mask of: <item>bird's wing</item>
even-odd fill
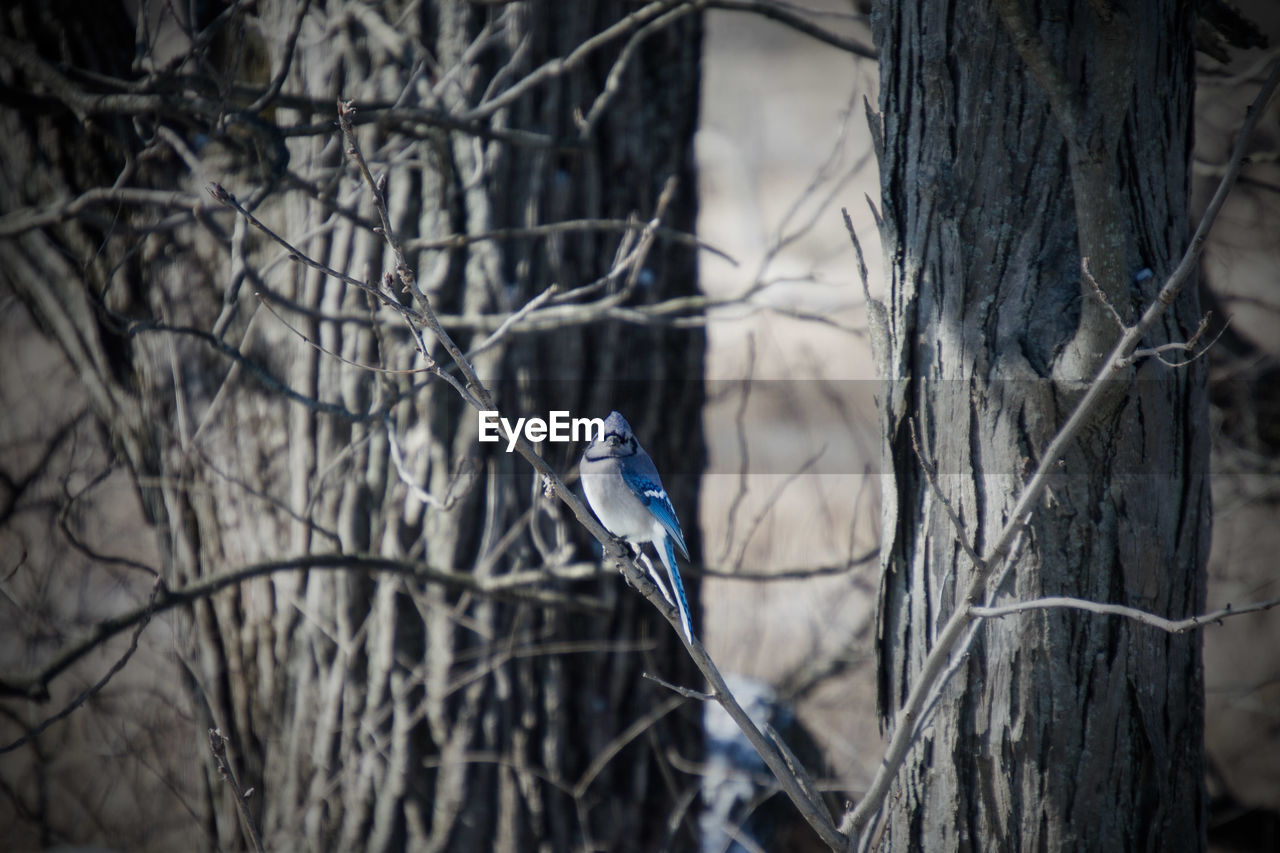
[[[632,491],[658,521],[686,559],[689,559],[688,549],[683,537],[677,516],[667,494],[660,481],[655,477],[631,471],[624,471],[623,476]]]

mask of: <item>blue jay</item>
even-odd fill
[[[588,503],[605,528],[635,547],[651,578],[668,602],[677,608],[685,637],[693,643],[690,613],[675,559],[674,544],[687,560],[689,555],[676,514],[664,489],[654,463],[638,442],[625,418],[615,410],[606,418],[602,437],[588,444],[579,467],[582,484]],[[675,600],[641,547],[646,541],[653,544],[665,568]]]

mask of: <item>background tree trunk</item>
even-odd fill
[[[691,232],[697,210],[690,149],[697,109],[700,19],[685,13],[633,41],[616,37],[486,116],[449,126],[429,112],[463,113],[636,10],[624,0],[499,4],[450,1],[373,7],[272,2],[229,12],[214,4],[192,34],[161,30],[135,63],[135,28],[123,6],[106,16],[98,4],[25,5],[4,14],[11,100],[23,108],[2,112],[10,149],[22,154],[4,174],[5,209],[42,205],[113,185],[192,193],[179,206],[104,208],[62,218],[3,242],[3,275],[81,372],[98,415],[133,474],[163,548],[165,580],[172,588],[229,568],[321,552],[408,559],[480,579],[565,563],[589,540],[547,500],[524,461],[476,438],[476,417],[446,384],[419,374],[371,373],[307,346],[298,333],[351,361],[404,370],[422,366],[406,328],[362,292],[286,259],[281,249],[210,204],[201,187],[213,178],[309,256],[363,280],[377,281],[389,262],[370,201],[333,127],[337,99],[355,99],[362,147],[375,171],[385,171],[393,226],[406,244],[583,218],[652,217],[666,181],[678,182],[663,225]],[[653,818],[684,813],[696,782],[671,770],[667,750],[697,759],[699,713],[640,675],[646,669],[687,684],[695,673],[668,626],[611,571],[562,587],[587,605],[573,610],[483,596],[389,574],[297,570],[245,583],[194,607],[180,642],[201,722],[226,734],[269,849],[655,849],[688,845],[691,822]],[[544,415],[555,408],[593,417],[622,408],[658,462],[695,551],[703,333],[613,322],[513,334],[474,359],[506,415]],[[409,260],[464,351],[485,339],[502,317],[549,287],[590,283],[607,270],[620,240],[616,230],[588,229],[412,250]],[[658,240],[639,279],[637,302],[696,292],[695,252],[686,243]],[[50,83],[43,70],[69,65],[140,84],[144,105],[80,98]],[[226,787],[207,767],[209,844],[230,849],[243,843]],[[389,458],[392,429],[419,484],[451,507],[430,508],[408,494]],[[591,110],[624,46],[633,52],[598,121]],[[106,78],[70,77],[73,90],[94,95],[113,88]],[[567,472],[581,448],[549,445],[548,460]],[[286,65],[282,96],[250,108]],[[285,400],[278,382],[312,403]],[[297,333],[261,307],[269,302]]]
[[[1186,247],[1193,68],[1190,4],[1005,3],[971,5],[932,0],[919,4],[877,3],[873,25],[881,66],[883,239],[891,280],[885,460],[893,482],[886,503],[879,645],[881,709],[890,723],[973,568],[956,541],[960,534],[980,553],[1005,523],[1020,486],[1079,396],[1073,381],[1088,378],[1119,328],[1080,271],[1083,257],[1126,322],[1151,299]],[[1168,635],[1127,620],[1053,610],[988,622],[942,697],[933,723],[912,750],[886,820],[883,849],[1040,850],[1195,850],[1205,843],[1200,636]],[[1069,453],[1030,525],[1021,558],[1004,586],[1007,600],[1066,594],[1185,618],[1202,605],[1209,532],[1207,425],[1203,361],[1175,369],[1150,358],[1129,375],[1125,390]],[[1200,318],[1194,287],[1189,286],[1150,339],[1150,345],[1189,339]],[[965,525],[958,533],[923,474],[910,437],[911,421],[940,488]],[[1018,20],[1025,7],[1029,36],[1016,44],[997,9]],[[1041,47],[1048,62],[1031,70],[1025,57]],[[1142,267],[1155,278],[1133,282]]]

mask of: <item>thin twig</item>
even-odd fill
[[[140,636],[157,610],[157,598],[163,588],[163,581],[157,577],[148,603],[143,612],[126,651],[112,666],[103,677],[82,692],[59,712],[46,719],[13,742],[0,747],[0,755],[12,751],[38,736],[55,723],[67,717],[90,698],[95,695],[117,674],[121,671],[137,650]]]
[[[741,565],[745,562],[750,543],[762,528],[765,518],[775,510],[778,501],[785,490],[811,470],[825,453],[827,446],[823,445],[793,472],[784,477],[764,499],[761,503],[760,508],[748,525],[734,561],[734,565]]]
[[[540,308],[559,292],[559,287],[553,284],[534,297],[518,310],[512,313],[482,342],[471,350],[468,355],[472,358],[499,343],[511,330],[515,326],[527,316]]]
[[[157,190],[129,187],[95,187],[69,199],[38,208],[26,208],[7,213],[0,220],[0,237],[12,237],[27,231],[60,223],[92,207],[102,205],[130,205],[180,209],[191,214],[199,211],[215,209],[193,194],[175,190]]]
[[[656,0],[627,15],[605,29],[580,43],[566,56],[548,61],[503,92],[480,104],[468,112],[458,117],[461,121],[474,121],[487,118],[545,81],[571,73],[593,53],[608,43],[647,23],[675,6],[682,4],[686,0]]]
[[[452,490],[457,481],[457,477],[450,483],[443,500],[437,499],[419,485],[405,466],[393,423],[389,415],[384,420],[391,460],[402,483],[406,485],[412,495],[423,503],[441,511],[446,511],[452,508],[458,497]]]
[[[1186,366],[1205,356],[1225,333],[1230,324],[1230,317],[1223,325],[1216,335],[1198,352],[1194,351],[1195,346],[1206,330],[1212,318],[1212,312],[1206,312],[1192,337],[1184,342],[1172,342],[1155,347],[1135,350],[1131,357],[1122,361],[1127,365],[1147,357],[1155,357],[1163,364],[1171,368],[1178,368]],[[1192,352],[1192,356],[1180,361],[1170,361],[1163,357],[1163,353],[1174,351]]]
[[[468,571],[444,571],[413,560],[400,560],[371,555],[337,553],[311,555],[254,564],[208,576],[176,590],[162,589],[153,594],[154,600],[134,609],[99,622],[83,637],[67,646],[37,673],[23,677],[0,677],[0,696],[22,697],[39,701],[48,700],[48,684],[74,663],[93,651],[108,639],[134,626],[146,624],[152,615],[190,604],[248,580],[286,571],[362,571],[401,574],[422,582],[435,583],[476,593],[505,597],[546,606],[583,607],[585,599],[542,590],[518,588],[546,582],[548,572],[537,572],[534,579],[522,575],[518,584],[508,575],[491,582]]]
[[[246,112],[253,113],[259,112],[269,104],[279,95],[292,64],[296,45],[304,19],[311,5],[311,0],[303,0],[298,6],[297,11],[289,32],[287,36],[280,67],[266,90],[246,108]]]
[[[715,701],[715,696],[711,693],[695,690],[675,684],[662,678],[647,672],[642,672],[642,677],[656,683],[669,690],[687,698],[703,701]]]
[[[457,250],[479,242],[502,241],[594,231],[605,232],[630,232],[643,230],[644,224],[627,220],[602,218],[587,218],[566,220],[522,227],[497,228],[477,233],[459,234],[434,238],[417,238],[404,240],[403,246],[406,251],[433,250]],[[740,262],[727,252],[687,232],[668,227],[659,227],[656,232],[660,238],[705,251],[737,267]]]
[[[74,494],[70,492],[68,484],[64,484],[63,491],[66,499],[58,513],[57,522],[71,546],[97,564],[104,565],[117,565],[146,573],[154,579],[160,579],[161,573],[151,566],[129,557],[98,551],[84,542],[73,528],[71,517],[75,506],[86,495],[104,481],[116,468],[110,465],[103,469]],[[70,426],[75,426],[78,419],[71,421]]]
[[[210,728],[209,733],[210,749],[220,776],[230,785],[237,812],[242,828],[252,844],[253,850],[262,853],[264,848],[260,833],[248,809],[247,798],[253,794],[253,788],[244,789],[241,784],[232,764],[228,758],[226,750],[227,739],[218,728]]]
[[[1122,332],[1128,328],[1122,317],[1100,286],[1090,268],[1089,258],[1086,256],[1081,259],[1081,266],[1082,272],[1098,300],[1108,311],[1115,321],[1118,329]]]
[[[648,730],[662,718],[684,704],[685,698],[681,696],[673,696],[645,712],[598,750],[571,790],[574,797],[579,798],[585,795],[590,786],[607,765],[632,741]]]
[[[385,413],[381,410],[368,413],[353,412],[341,405],[320,400],[302,394],[272,375],[264,366],[205,330],[192,327],[174,326],[155,321],[139,319],[129,319],[124,332],[130,337],[145,333],[165,333],[191,336],[201,340],[253,374],[267,388],[313,411],[336,416],[343,419],[360,422],[380,419]],[[398,399],[390,405],[399,404]]]
[[[733,569],[720,569],[707,567],[689,566],[689,571],[696,575],[732,581],[767,582],[805,580],[814,578],[847,574],[856,568],[873,562],[880,554],[877,546],[837,564],[800,568],[792,568],[769,571],[750,572]]]
[[[375,373],[391,375],[435,374],[439,372],[432,367],[396,369],[387,368],[377,365],[367,364],[350,359],[325,347],[287,321],[269,301],[275,295],[269,296],[260,291],[255,291],[254,295],[259,301],[282,325],[305,343],[321,353],[349,366]],[[327,321],[331,318],[320,316]]]
[[[814,24],[792,9],[815,15],[821,14],[818,10],[804,9],[800,7],[791,7],[776,0],[706,0],[705,4],[708,8],[747,12],[773,20],[823,43],[862,58],[874,60],[878,58],[876,50],[872,47]],[[853,15],[841,15],[845,19],[857,20]]]
[[[736,534],[738,514],[749,493],[748,472],[751,468],[750,457],[750,448],[747,440],[746,415],[753,386],[751,382],[756,360],[756,342],[754,333],[749,331],[746,336],[746,346],[745,365],[740,385],[739,403],[734,418],[734,432],[738,454],[737,467],[738,472],[737,489],[728,507],[725,526],[727,533],[719,559],[723,561],[729,557],[732,544],[732,537]]]
[[[1181,633],[1216,623],[1220,624],[1224,619],[1249,613],[1265,611],[1280,605],[1279,597],[1237,608],[1230,605],[1220,609],[1182,619],[1171,619],[1133,607],[1062,596],[1052,596],[1003,605],[968,608],[971,615],[982,618],[992,618],[1033,611],[1055,609],[1072,609],[1107,615],[1119,615],[1170,633]]]
[[[207,186],[208,192],[218,201],[234,210],[248,221],[253,227],[278,244],[288,252],[290,260],[300,263],[337,280],[358,288],[374,296],[380,303],[401,313],[408,312],[413,319],[418,320],[414,313],[393,296],[363,281],[315,260],[263,223],[240,203],[237,198],[220,184],[213,182]]]
[[[606,78],[605,82],[585,117],[580,117],[577,121],[580,139],[587,140],[592,136],[597,122],[621,89],[621,78],[639,46],[647,37],[693,11],[694,7],[687,3],[665,12],[660,16],[650,21],[633,33],[615,59]]]

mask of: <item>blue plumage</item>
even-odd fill
[[[685,636],[691,643],[693,638],[690,612],[675,559],[675,546],[688,560],[688,550],[676,515],[652,460],[639,444],[624,417],[615,411],[606,419],[603,436],[588,446],[581,460],[580,474],[587,501],[606,529],[636,547],[651,577],[668,602],[677,608]],[[652,542],[664,566],[673,596],[640,546]]]

